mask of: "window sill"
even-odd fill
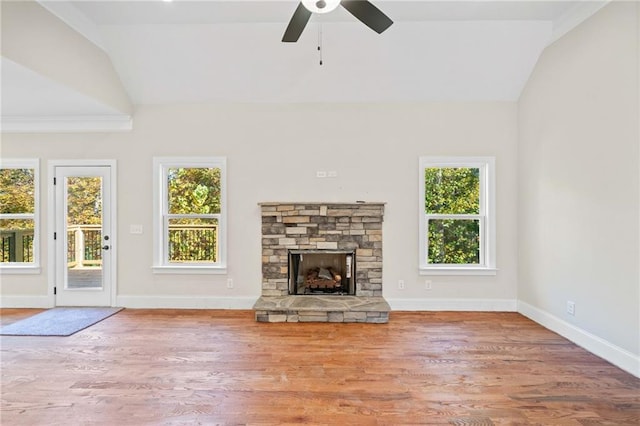
[[[187,265],[183,266],[153,266],[152,270],[154,274],[201,274],[220,275],[227,274],[227,268],[223,266],[200,266]]]
[[[420,275],[460,276],[493,276],[497,275],[498,268],[482,267],[424,267],[419,270]]]
[[[0,268],[0,275],[14,275],[33,274],[33,275],[41,273],[41,267],[36,265],[22,266],[24,265],[2,265]]]

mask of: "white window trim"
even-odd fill
[[[153,216],[153,249],[154,263],[152,269],[154,273],[161,274],[227,274],[226,247],[227,235],[226,192],[226,157],[153,157]],[[218,241],[218,262],[209,264],[170,264],[167,260],[167,250],[164,214],[168,209],[166,170],[176,167],[193,168],[221,168],[221,209],[220,214],[206,215],[219,218],[218,224],[219,228]]]
[[[0,168],[26,169],[29,168],[34,169],[34,214],[17,214],[7,215],[0,214],[0,218],[33,219],[34,223],[34,228],[33,251],[34,261],[30,263],[0,263],[0,274],[40,274],[41,270],[40,261],[40,233],[41,235],[40,220],[40,163],[39,159],[0,159]]]
[[[419,158],[418,186],[419,190],[419,274],[424,275],[496,275],[497,271],[496,264],[495,176],[495,157],[437,157],[425,156]],[[431,167],[464,168],[479,168],[481,175],[480,201],[481,215],[467,215],[471,218],[478,218],[482,221],[481,232],[481,254],[480,265],[436,265],[427,263],[427,216],[424,210],[425,191],[424,176],[424,170]],[[438,215],[429,215],[433,217]]]

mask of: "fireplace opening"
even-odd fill
[[[289,250],[288,274],[289,284],[289,295],[355,295],[356,260],[355,251],[335,250],[321,250]]]

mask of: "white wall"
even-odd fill
[[[613,3],[545,50],[518,103],[342,104],[257,104],[138,106],[132,133],[106,134],[2,134],[1,157],[42,159],[42,273],[38,275],[2,275],[1,306],[39,306],[46,303],[49,277],[47,250],[47,161],[55,159],[116,159],[118,163],[118,304],[133,307],[150,306],[248,308],[260,294],[260,218],[258,201],[382,201],[387,203],[384,227],[384,293],[395,309],[515,309],[517,298],[519,311],[633,373],[640,376],[640,200],[639,37],[640,5],[632,3]],[[498,275],[475,277],[430,277],[434,290],[424,290],[424,278],[418,274],[417,160],[420,155],[496,155],[497,163]],[[222,155],[228,157],[229,275],[153,275],[152,270],[151,200],[152,156]],[[315,170],[337,170],[337,179],[316,179]],[[144,234],[134,235],[128,232],[130,224],[143,224]],[[566,301],[576,302],[576,316],[566,315]],[[235,288],[226,289],[226,278],[234,278]],[[405,280],[406,290],[397,290],[397,280]]]
[[[361,200],[385,202],[383,286],[385,295],[396,309],[483,309],[516,310],[516,167],[517,107],[515,103],[434,103],[430,104],[270,104],[180,105],[162,107],[140,107],[135,111],[133,132],[120,134],[2,135],[2,157],[37,157],[42,159],[43,195],[47,190],[47,159],[115,158],[118,165],[118,303],[127,306],[228,307],[250,307],[260,294],[261,276],[259,201],[350,201]],[[498,228],[498,274],[486,277],[429,277],[433,282],[433,291],[424,290],[424,278],[418,274],[418,158],[422,155],[481,155],[496,156]],[[152,156],[227,156],[229,233],[228,276],[204,275],[153,275],[152,270]],[[20,295],[47,295],[47,269],[46,237],[43,243],[43,273],[39,276],[2,276],[2,294],[4,306]],[[336,179],[316,179],[316,170],[334,170],[339,173]],[[128,234],[130,224],[141,224],[145,228],[142,235]],[[226,289],[226,278],[233,278],[236,288]],[[45,227],[49,206],[44,205],[42,222]],[[397,290],[398,279],[405,280],[406,290]]]
[[[638,259],[640,255],[639,137],[638,78],[638,4],[633,2],[611,4],[544,51],[519,101],[519,204],[519,260],[518,295],[520,311],[636,374],[640,374],[640,276]],[[575,317],[566,313],[566,301],[575,301]]]

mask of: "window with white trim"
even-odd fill
[[[0,163],[0,234],[1,238],[0,255],[0,266],[4,272],[28,272],[35,273],[39,272],[39,235],[40,231],[39,222],[39,159],[3,159]]]
[[[195,158],[154,158],[154,200],[156,207],[154,211],[154,272],[185,272],[224,273],[226,266],[226,159],[221,157]]]
[[[424,274],[495,274],[495,182],[494,173],[495,161],[493,157],[419,157],[419,192],[420,272]]]

